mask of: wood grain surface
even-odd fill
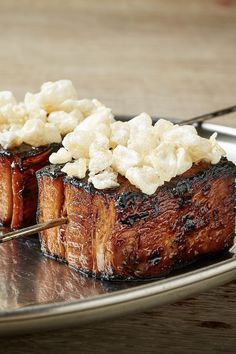
[[[77,88],[81,97],[96,97],[114,109],[114,113],[133,114],[145,111],[151,114],[170,117],[175,116],[186,118],[236,103],[236,2],[231,0],[121,0],[117,1],[113,0],[49,0],[9,0],[0,2],[0,90],[11,89],[20,100],[26,91],[36,91],[44,81],[68,78],[72,80]],[[71,329],[0,339],[0,353],[168,353],[195,353],[236,353],[236,281],[228,285],[190,299],[168,306],[161,307],[148,312]],[[236,127],[236,114],[217,121],[225,124]]]

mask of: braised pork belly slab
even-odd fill
[[[174,178],[157,189],[155,193],[151,195],[144,194],[130,183],[126,178],[119,176],[118,181],[120,186],[112,189],[96,190],[87,178],[80,180],[73,177],[69,177],[62,173],[60,165],[49,166],[37,172],[39,192],[38,221],[42,222],[59,217],[68,217],[68,224],[41,232],[40,237],[42,250],[44,254],[66,262],[72,267],[82,272],[104,279],[131,279],[159,277],[166,275],[175,269],[190,263],[203,256],[217,254],[230,248],[233,243],[235,227],[235,184],[236,168],[234,164],[223,157],[218,164],[213,165],[203,162],[194,165],[187,172]]]
[[[8,226],[14,229],[24,227],[32,224],[35,220],[37,205],[37,198],[38,190],[35,172],[48,164],[50,154],[56,149],[58,149],[58,143],[36,148],[23,144],[19,147],[11,150],[3,149],[0,150],[0,223],[4,226]]]

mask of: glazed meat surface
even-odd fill
[[[175,269],[192,262],[202,256],[216,254],[231,247],[233,243],[235,224],[235,178],[236,172],[235,165],[224,158],[216,166],[203,163],[194,166],[184,174],[173,179],[158,189],[153,195],[149,196],[139,191],[124,178],[120,177],[120,187],[110,190],[96,190],[86,179],[80,180],[64,176],[60,171],[60,166],[53,166],[47,167],[37,173],[39,189],[38,221],[42,222],[62,216],[68,218],[68,224],[41,232],[41,250],[46,254],[66,262],[73,268],[100,278],[111,279],[129,279],[159,277],[167,274]]]
[[[35,222],[36,211],[37,207],[37,198],[38,190],[35,172],[48,164],[48,160],[50,155],[55,148],[54,145],[36,148],[33,148],[28,145],[22,145],[21,147],[13,150],[0,150],[0,223],[5,226],[9,226],[14,229],[15,229],[27,226]]]

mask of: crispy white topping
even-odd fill
[[[9,131],[5,130],[4,132],[0,133],[0,144],[3,148],[7,149],[8,148],[13,148],[22,144],[22,138],[14,131]]]
[[[69,176],[77,177],[77,178],[81,179],[85,177],[87,169],[87,160],[84,158],[79,158],[79,159],[75,161],[72,163],[67,163],[62,169],[62,171],[66,173]]]
[[[88,118],[87,125],[91,126],[96,125],[97,130],[108,136],[110,135],[110,129],[107,121],[113,117],[110,110],[105,107],[102,103],[95,99],[85,99],[79,100],[75,88],[70,80],[60,80],[55,82],[48,82],[42,85],[40,90],[37,94],[29,93],[25,94],[24,102],[17,103],[12,93],[8,91],[0,92],[0,144],[5,148],[13,148],[25,143],[35,146],[45,145],[60,142],[65,135],[71,132],[86,118]],[[76,152],[73,157],[79,156]],[[14,134],[9,132],[14,131]]]
[[[122,122],[118,121],[111,124],[111,133],[110,142],[112,147],[116,147],[118,145],[128,146],[127,145],[130,133],[130,128],[128,122]]]
[[[89,180],[97,189],[110,188],[115,188],[118,184],[117,179],[118,173],[124,176],[134,185],[144,193],[149,194],[153,194],[159,186],[191,168],[192,164],[204,160],[214,164],[220,160],[221,156],[225,154],[224,150],[217,144],[215,134],[209,139],[205,139],[199,136],[196,130],[193,126],[180,126],[164,120],[159,120],[153,127],[151,117],[145,113],[139,115],[128,122],[114,122],[113,118],[109,109],[102,107],[79,123],[73,133],[67,134],[62,143],[66,150],[70,152],[72,156],[76,161],[65,166],[63,170],[71,176],[79,176],[74,164],[82,158],[86,160],[86,164],[89,175]],[[58,155],[58,161],[61,161],[59,154]],[[54,158],[56,162],[56,153]]]
[[[49,142],[60,143],[61,139],[61,136],[58,129],[53,124],[49,123],[45,123],[42,121],[38,119],[31,119],[27,121],[26,122],[22,128],[18,132],[18,134],[24,142],[30,145],[35,146],[41,146],[49,144],[47,143]]]
[[[115,121],[111,110],[95,99],[78,99],[78,94],[70,80],[61,80],[54,82],[45,82],[38,93],[27,93],[23,102],[17,103],[15,98],[10,91],[0,92],[0,145],[7,150],[25,143],[36,147],[53,143],[62,143],[63,147],[50,156],[50,162],[56,164],[66,163],[62,170],[67,174],[82,179],[88,173],[90,182],[98,189],[113,188],[118,186],[117,178],[120,173],[144,193],[153,194],[159,186],[191,168],[192,164],[203,160],[215,165],[225,153],[216,141],[216,134],[212,135],[210,139],[201,138],[193,126],[179,126],[162,119],[153,126],[151,117],[145,112],[127,122]]]
[[[71,152],[73,158],[75,159],[79,159],[80,157],[87,158],[89,157],[89,150],[90,146],[94,140],[95,135],[93,132],[87,131],[77,131],[67,134],[63,140],[63,145],[67,150]]]
[[[112,151],[108,150],[99,150],[90,158],[89,165],[89,169],[92,175],[94,175],[97,173],[101,172],[106,169],[106,168],[111,166],[112,160]]]
[[[60,81],[52,82],[48,82],[44,83],[41,87],[41,91],[37,94],[34,95],[34,99],[37,104],[44,109],[49,113],[57,110],[61,103],[62,104],[65,100],[70,99],[75,100],[79,97],[77,97],[77,93],[71,81],[69,80],[58,80]],[[31,101],[32,99],[32,95],[30,100]]]
[[[48,117],[48,122],[49,122],[55,125],[58,129],[61,135],[64,136],[69,133],[73,131],[76,127],[84,118],[81,112],[76,110],[75,110],[70,113],[69,113],[62,111],[58,111],[50,113]]]
[[[86,131],[97,132],[107,136],[108,138],[110,135],[110,126],[113,121],[113,116],[110,109],[105,107],[99,107],[96,112],[95,112],[90,115],[85,119],[76,127],[75,131]]]
[[[86,117],[97,111],[97,109],[104,106],[101,102],[96,99],[91,99],[93,100],[87,99],[76,100],[70,99],[68,99],[64,101],[64,102],[60,104],[59,108],[64,111],[66,112],[70,112],[74,110],[80,110],[78,111],[82,112],[83,116]]]
[[[12,92],[10,91],[0,91],[0,107],[6,105],[6,104],[10,104],[15,105],[17,103],[15,98]]]
[[[60,148],[57,152],[58,153],[52,153],[49,158],[49,161],[53,164],[63,164],[68,162],[72,160],[72,155],[69,151],[64,148]]]
[[[118,145],[113,151],[113,158],[112,165],[115,171],[119,172],[120,174],[125,175],[126,171],[131,167],[138,166],[139,163],[141,163],[141,155],[137,152],[136,151],[131,149],[124,146]]]
[[[127,170],[125,176],[129,181],[143,192],[149,195],[153,194],[159,186],[160,186],[164,183],[163,181],[156,170],[152,167],[148,166],[144,166],[142,167],[132,167]]]
[[[101,172],[100,173],[90,177],[89,180],[94,186],[95,188],[100,189],[114,188],[119,186],[119,184],[117,182],[117,178],[118,174],[115,172],[111,170],[103,170],[105,171]]]

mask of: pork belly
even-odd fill
[[[20,147],[13,150],[0,149],[0,221],[1,225],[10,227],[14,229],[27,226],[35,222],[35,218],[37,206],[37,198],[38,190],[35,172],[48,164],[49,155],[59,146],[54,144],[37,148],[34,148],[23,143]]]
[[[192,262],[201,257],[208,255],[214,255],[230,248],[233,243],[235,227],[235,181],[236,169],[234,164],[223,157],[217,165],[211,165],[204,162],[194,165],[190,170],[166,183],[152,195],[146,195],[130,184],[128,180],[123,177],[119,177],[120,187],[106,190],[97,190],[90,184],[86,178],[82,180],[65,176],[61,171],[60,166],[48,166],[37,173],[39,190],[38,221],[42,222],[59,217],[68,217],[68,224],[44,231],[40,234],[42,253],[66,262],[70,266],[80,271],[100,278],[111,279],[130,279],[159,277],[166,275],[175,269]]]

